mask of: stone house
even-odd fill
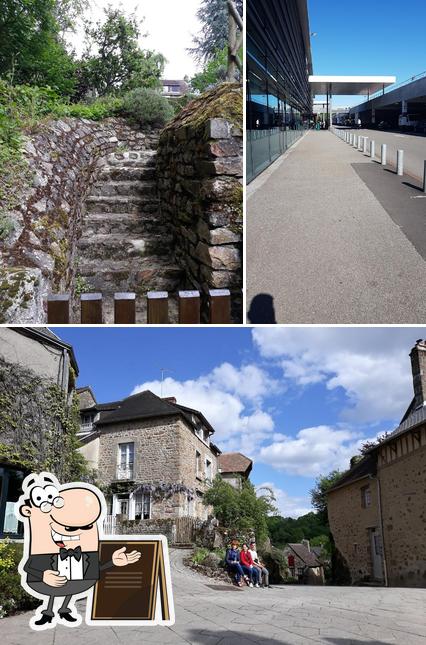
[[[320,584],[324,584],[325,580],[323,563],[318,558],[316,554],[311,549],[309,540],[302,540],[302,543],[288,543],[284,548],[284,555],[287,559],[289,571],[291,577],[297,578],[299,583],[316,585]]]
[[[251,459],[238,452],[221,453],[218,458],[218,469],[223,479],[235,487],[241,487],[242,480],[247,480],[254,464]]]
[[[328,513],[330,526],[336,546],[346,561],[353,583],[368,580],[391,586],[426,587],[426,342],[419,339],[410,354],[413,378],[414,396],[398,427],[383,440],[367,452],[361,461],[355,464],[328,492]]]
[[[202,503],[203,495],[218,472],[218,459],[220,451],[212,440],[214,429],[201,412],[178,404],[174,398],[160,398],[148,390],[115,402],[98,404],[90,387],[79,388],[81,421],[80,439],[82,444],[81,452],[98,472],[98,477],[106,492],[109,528],[125,520],[145,522],[186,517],[201,520],[207,519],[209,509]]]
[[[71,401],[74,390],[75,378],[78,374],[78,367],[72,347],[45,327],[0,327],[0,538],[9,537],[15,539],[23,536],[23,526],[14,515],[14,505],[21,493],[21,485],[24,478],[30,471],[30,461],[33,455],[37,467],[37,459],[48,451],[47,438],[51,421],[50,410],[52,403],[46,396],[49,387],[56,386],[67,406]]]

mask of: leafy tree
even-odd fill
[[[327,506],[327,491],[341,478],[344,473],[338,470],[334,470],[326,476],[321,476],[317,478],[315,486],[311,491],[311,499],[312,505],[317,511],[323,521],[328,525]]]
[[[222,526],[232,532],[246,532],[254,531],[259,544],[265,541],[268,536],[267,516],[275,510],[272,498],[270,494],[257,495],[253,484],[248,481],[243,481],[240,489],[232,486],[218,475],[204,497],[204,504],[213,506],[215,515]]]
[[[141,35],[137,18],[134,13],[127,17],[121,10],[110,7],[104,9],[106,20],[102,23],[86,23],[85,27],[86,37],[86,50],[84,54],[78,71],[79,79],[78,97],[84,96],[90,92],[95,92],[100,97],[118,90],[128,91],[137,87],[154,88],[159,87],[162,73],[164,68],[165,60],[161,54],[147,50],[141,50],[138,44],[138,39]]]
[[[205,62],[214,59],[217,53],[227,47],[228,41],[228,9],[226,0],[202,0],[200,7],[197,12],[197,16],[202,26],[199,35],[193,38],[195,46],[189,50],[199,62]],[[236,0],[236,8],[242,17],[243,12],[243,0]]]
[[[307,539],[311,540],[316,537],[325,534],[329,532],[328,526],[317,513],[311,512],[296,519],[289,517],[273,516],[268,518],[268,528],[272,544],[276,546],[283,546],[287,543],[292,542],[299,542],[303,539]]]
[[[203,92],[217,83],[225,80],[226,76],[228,57],[227,47],[225,47],[221,50],[216,52],[215,56],[205,64],[203,71],[198,73],[191,79],[190,83],[193,90]]]
[[[47,85],[55,89],[65,96],[73,93],[74,83],[74,60],[67,52],[64,44],[60,36],[60,26],[57,21],[55,15],[57,4],[56,0],[3,0],[0,15],[0,78],[7,78],[15,83],[26,83],[32,85]]]

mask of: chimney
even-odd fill
[[[301,541],[301,545],[302,544],[306,547],[309,552],[311,551],[310,546],[310,541],[306,539],[302,539]]]
[[[414,405],[415,409],[425,405],[426,401],[426,341],[420,339],[416,341],[416,346],[412,349],[410,354],[412,370],[414,395],[415,399]]]
[[[176,398],[174,397],[163,397],[162,401],[163,400],[167,402],[172,404],[176,404],[177,402]]]

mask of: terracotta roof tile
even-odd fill
[[[252,468],[253,462],[248,458],[242,454],[238,452],[229,452],[223,453],[219,456],[218,466],[222,473],[242,473],[248,475]]]

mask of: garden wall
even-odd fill
[[[205,294],[212,288],[229,288],[234,294],[233,301],[240,296],[242,284],[242,266],[243,148],[242,88],[238,83],[224,83],[191,102],[162,132],[157,153],[157,168],[161,210],[169,220],[173,230],[176,262],[185,271],[187,287],[200,290]]]
[[[0,272],[0,323],[44,322],[43,300],[48,291],[61,292],[72,290],[74,277],[76,244],[81,232],[82,208],[86,197],[107,155],[121,145],[129,150],[155,147],[158,140],[158,131],[144,132],[121,119],[108,119],[98,123],[84,119],[66,118],[40,125],[34,133],[27,138],[23,152],[28,163],[27,186],[16,188],[20,195],[14,210],[3,214],[13,223],[13,229],[8,237],[0,243],[0,257],[2,268]]]

